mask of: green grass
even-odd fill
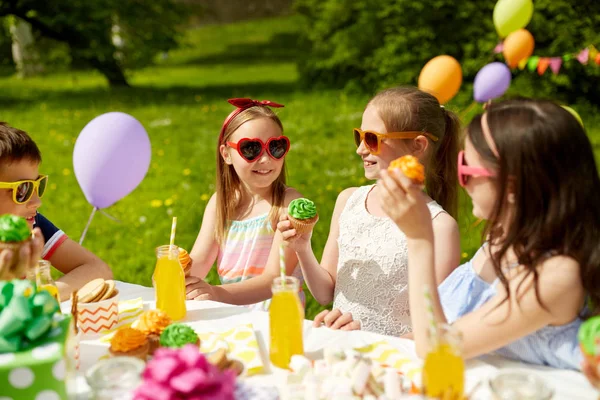
[[[130,89],[109,90],[102,76],[94,72],[79,72],[56,74],[22,81],[10,76],[0,78],[0,119],[29,132],[40,146],[44,159],[41,171],[50,175],[50,188],[41,211],[77,241],[92,208],[86,201],[73,174],[72,158],[73,146],[80,131],[95,116],[112,110],[131,114],[144,124],[152,142],[152,158],[151,167],[144,181],[133,193],[107,210],[119,223],[97,213],[84,245],[111,264],[117,279],[150,286],[155,261],[153,248],[168,242],[172,216],[178,216],[177,244],[190,249],[199,230],[206,202],[214,190],[216,140],[223,119],[233,109],[225,100],[231,97],[249,97],[274,100],[287,106],[278,112],[294,147],[287,157],[289,184],[317,203],[321,219],[313,236],[313,246],[319,259],[328,234],[329,222],[337,194],[346,187],[367,184],[351,135],[351,128],[360,125],[360,118],[368,97],[331,90],[310,91],[299,83],[296,61],[302,55],[297,43],[299,24],[295,16],[220,26],[211,26],[188,31],[183,48],[172,52],[155,66],[133,73],[130,80],[134,87]],[[471,214],[470,202],[462,197],[459,219],[464,257],[470,257],[480,242],[480,233]],[[450,106],[459,112],[470,103],[471,91],[466,85]],[[588,126],[599,126],[600,120],[591,108],[583,108],[582,115]],[[310,298],[307,304],[307,315],[310,319],[322,308]],[[590,134],[597,148],[600,131],[595,127]]]

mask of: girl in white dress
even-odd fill
[[[333,301],[333,310],[320,313],[314,320],[316,326],[324,325],[334,329],[362,329],[388,335],[402,335],[411,332],[408,298],[407,249],[406,237],[382,210],[377,185],[371,185],[343,190],[338,197],[332,218],[329,235],[320,265],[313,253],[310,240],[311,234],[299,235],[291,227],[286,215],[282,216],[277,228],[297,255],[308,287],[319,304],[326,305]],[[433,223],[436,246],[436,276],[439,283],[449,275],[460,259],[458,226],[454,218],[457,200],[457,164],[459,121],[456,115],[442,107],[434,96],[414,88],[400,87],[379,92],[368,104],[363,114],[361,128],[354,129],[354,137],[367,179],[376,180],[394,159],[409,154],[418,158],[425,165],[428,205]]]

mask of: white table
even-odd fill
[[[554,399],[598,399],[598,394],[589,384],[582,374],[574,371],[555,369],[516,362],[497,356],[487,356],[468,361],[466,365],[466,393],[478,382],[485,381],[475,393],[474,399],[490,399],[490,394],[487,380],[503,368],[517,368],[538,374],[555,392]],[[185,322],[202,331],[220,331],[229,329],[243,323],[252,323],[257,337],[265,366],[271,365],[268,361],[269,323],[268,312],[254,311],[247,308],[209,301],[188,301],[187,305],[188,313]],[[307,357],[314,359],[320,358],[323,348],[331,346],[351,348],[377,342],[384,338],[404,353],[416,357],[414,342],[410,340],[384,336],[362,331],[354,331],[350,332],[331,330],[327,328],[312,328],[312,321],[304,321],[304,346]],[[121,301],[141,297],[144,301],[146,307],[154,308],[154,289],[117,281]],[[94,346],[98,346],[98,342],[82,340],[81,345],[82,372],[90,367],[93,362],[85,353],[92,350]],[[275,376],[268,366],[264,374],[246,378],[249,383],[260,385],[272,385]],[[70,307],[69,301],[62,304],[63,311],[69,312]],[[78,385],[86,386],[84,380],[80,379]],[[77,392],[85,393],[84,389],[80,387]],[[84,393],[77,398],[86,398]]]

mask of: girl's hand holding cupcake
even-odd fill
[[[380,179],[377,184],[380,189],[381,206],[384,212],[387,214],[409,239],[428,237],[433,237],[433,232],[431,214],[427,206],[424,193],[422,191],[422,185],[414,182],[408,178],[398,169],[393,169],[392,171],[380,170]]]
[[[32,230],[32,239],[21,246],[17,254],[12,250],[6,249],[0,250],[0,280],[4,280],[19,279],[24,277],[27,270],[35,267],[40,259],[43,250],[44,242],[43,236],[39,227]],[[14,261],[15,257],[19,257],[15,266]]]
[[[299,198],[290,202],[288,208],[288,212],[280,217],[280,221],[277,226],[278,230],[282,233],[283,238],[292,250],[298,252],[296,253],[310,250],[310,240],[312,235],[312,231],[319,218],[317,213],[315,204],[310,200],[303,198]]]
[[[291,223],[287,214],[283,214],[280,218],[277,228],[281,233],[284,241],[290,249],[298,253],[300,253],[311,250],[311,243],[312,229],[308,233],[300,234],[292,227]]]

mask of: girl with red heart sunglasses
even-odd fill
[[[282,212],[294,198],[303,197],[295,190],[287,186],[285,178],[285,157],[290,148],[290,140],[284,135],[281,121],[271,108],[285,107],[275,102],[246,99],[230,99],[229,103],[236,107],[225,120],[219,134],[217,146],[217,167],[216,192],[209,201],[205,210],[201,228],[190,255],[192,260],[191,275],[186,281],[187,298],[201,300],[208,299],[232,304],[245,305],[253,304],[255,308],[267,310],[270,296],[272,280],[279,275],[279,247],[282,241],[280,234],[276,234],[274,229]],[[286,273],[299,279],[301,288],[302,277],[295,253],[286,249]],[[203,281],[215,262],[222,286],[212,286]],[[299,295],[304,302],[303,292]]]

